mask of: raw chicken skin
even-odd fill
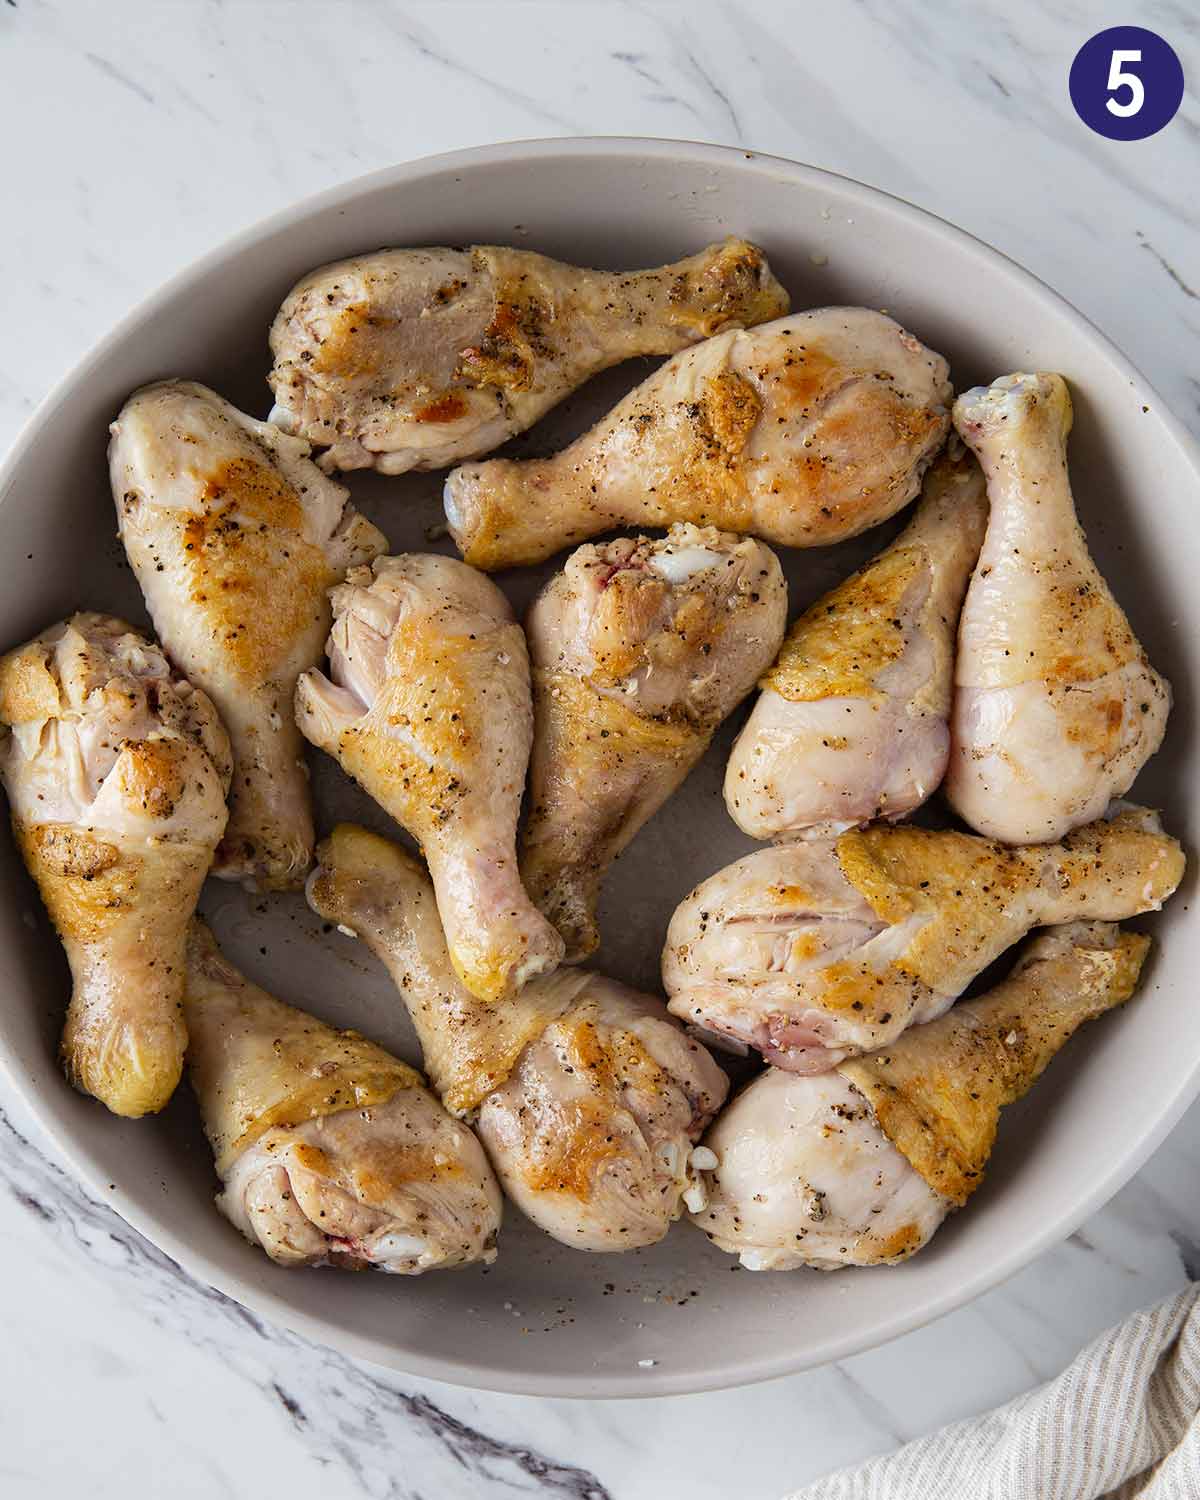
[[[130,397],[113,426],[109,465],[121,536],[157,631],[171,657],[215,701],[232,740],[235,767],[229,821],[213,873],[267,889],[299,887],[311,862],[315,839],[307,772],[291,708],[298,673],[318,661],[330,621],[327,591],[347,570],[386,549],[386,539],[347,502],[348,491],[325,477],[308,458],[309,446],[245,415],[204,386],[180,380],[147,386]]]
[[[273,423],[327,449],[320,460],[327,469],[375,468],[385,474],[434,469],[486,453],[528,427],[590,376],[627,358],[673,353],[730,325],[753,325],[787,312],[789,301],[757,247],[733,238],[681,261],[646,272],[590,271],[526,251],[486,245],[460,249],[388,249],[322,267],[304,278],[286,298],[271,328]]]
[[[504,596],[489,579],[454,558],[409,553],[354,570],[332,596],[335,621],[329,644],[330,678],[313,670],[300,677],[294,710],[303,735],[337,760],[391,816],[418,840],[431,871],[455,969],[471,993],[489,1002],[511,998],[530,977],[556,968],[563,951],[562,940],[525,894],[516,865],[516,827],[532,736],[531,688],[525,638]]]
[[[962,1002],[937,1021],[910,1029],[892,1047],[814,1078],[769,1069],[736,1098],[705,1138],[718,1164],[705,1174],[707,1205],[692,1220],[719,1246],[753,1270],[891,1264],[923,1248],[949,1212],[965,1203],[983,1179],[1002,1109],[1028,1091],[1079,1025],[1128,1000],[1137,983],[1150,940],[1103,923],[1075,923],[1053,929],[1030,943],[1007,979],[978,999]]]
[[[81,612],[0,659],[0,774],[8,794],[16,840],[63,943],[72,971],[73,991],[62,1039],[62,1059],[71,1081],[121,1115],[135,1117],[163,1108],[180,1078],[187,1035],[181,1011],[184,943],[187,925],[226,822],[225,794],[230,778],[230,744],[210,700],[175,673],[159,649],[118,618]]]
[[[956,666],[951,758],[945,793],[956,811],[977,831],[1010,843],[1052,840],[1098,816],[1112,798],[1122,796],[1162,740],[1170,707],[1170,687],[1151,666],[1092,558],[1076,517],[1067,468],[1066,441],[1073,420],[1069,392],[1060,375],[1015,374],[963,394],[953,408],[956,427],[983,465],[992,512],[983,549],[963,606]]]
[[[1059,844],[1012,848],[963,833],[879,824],[826,841],[805,841],[759,850],[704,881],[678,908],[669,925],[662,970],[672,1012],[705,1031],[759,1049],[769,1062],[796,1072],[815,1073],[894,1041],[907,1027],[936,1019],[986,966],[1033,927],[1089,918],[1115,921],[1160,908],[1181,881],[1185,859],[1178,843],[1162,833],[1155,814],[1130,807],[1076,831]]]
[[[413,1069],[353,1032],[339,1032],[262,991],[239,973],[220,952],[208,929],[196,922],[188,941],[186,1006],[191,1038],[187,1063],[223,1186],[217,1206],[246,1237],[282,1265],[372,1266],[402,1275],[493,1260],[501,1213],[500,1192],[478,1142],[467,1127],[446,1113]]]
[[[982,540],[987,511],[982,475],[974,461],[960,449],[954,457],[943,453],[926,475],[923,496],[909,525],[886,550],[806,610],[790,629],[779,657],[760,683],[763,690],[729,757],[724,796],[729,814],[747,834],[760,839],[832,835],[876,818],[901,819],[925,802],[941,782],[947,764],[955,631],[961,602]]]
[[[398,847],[360,828],[342,824],[320,847],[308,895],[317,914],[356,933],[386,965],[414,1021],[431,1081],[449,1109],[477,1117],[477,1131],[508,1194],[531,1220],[564,1244],[591,1251],[621,1251],[658,1242],[687,1202],[697,1206],[697,1171],[690,1158],[696,1141],[725,1098],[728,1081],[706,1050],[668,1016],[660,1001],[578,968],[535,979],[513,1000],[501,1007],[483,1005],[463,989],[449,963],[432,887],[421,868]]]
[[[499,459],[458,467],[446,478],[445,508],[450,530],[467,561],[489,570],[538,561],[603,531],[622,526],[667,526],[679,520],[760,536],[769,542],[798,547],[823,545],[853,536],[894,514],[918,493],[921,476],[948,433],[951,391],[946,363],[888,317],[864,308],[838,307],[797,314],[747,331],[728,331],[674,357],[636,388],[590,431],[554,457],[521,461]]]
[[[679,786],[707,748],[716,729],[748,691],[777,651],[786,618],[786,585],[775,554],[759,542],[683,523],[662,539],[636,538],[577,549],[535,602],[526,625],[533,663],[535,722],[528,819],[523,835],[521,869],[527,890],[565,939],[568,962],[585,958],[600,944],[595,912],[600,885],[611,862]]]

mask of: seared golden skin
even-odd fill
[[[916,548],[903,545],[891,548],[811,606],[793,625],[775,663],[764,676],[763,684],[791,702],[814,702],[828,697],[873,696],[878,675],[900,660],[906,643],[899,615],[906,595],[921,570],[922,559]]]
[[[990,518],[984,545],[963,606],[956,659],[951,759],[944,789],[952,806],[975,830],[1011,844],[1051,840],[1100,815],[1110,800],[1123,795],[1163,739],[1170,707],[1170,686],[1154,669],[1092,557],[1076,515],[1067,466],[1067,440],[1074,416],[1068,387],[1060,375],[1020,373],[964,393],[953,407],[956,428],[978,457],[987,478]]]
[[[788,298],[757,247],[733,238],[681,261],[645,272],[589,271],[527,251],[494,246],[384,250],[319,268],[303,279],[286,298],[270,331],[275,363],[269,378],[276,401],[270,420],[326,449],[321,463],[330,470],[372,467],[389,474],[442,467],[489,451],[527,427],[593,374],[630,357],[673,353],[728,326],[760,323],[788,311]]]
[[[955,439],[956,454],[943,453],[926,474],[921,499],[908,526],[889,547],[808,608],[792,626],[775,663],[760,682],[763,691],[729,758],[724,791],[728,812],[745,832],[761,839],[834,833],[876,817],[901,818],[922,804],[940,784],[947,764],[955,633],[962,600],[982,540],[987,512],[982,473]]]
[[[1182,849],[1144,809],[1131,808],[1077,830],[1058,844],[1011,847],[955,831],[877,824],[830,841],[799,842],[758,851],[706,880],[681,904],[670,922],[662,969],[673,1014],[762,1050],[768,1060],[798,1072],[821,1072],[848,1057],[888,1045],[910,1025],[931,1021],[947,1009],[978,973],[1033,927],[1083,919],[1119,920],[1159,908],[1178,886],[1186,866]]]
[[[903,826],[891,829],[880,826],[844,835],[836,846],[843,873],[880,920],[890,925],[916,917],[927,917],[901,955],[883,976],[872,972],[870,964],[837,965],[826,977],[825,1004],[844,1009],[854,1004],[853,988],[860,986],[864,1018],[877,1017],[888,1003],[889,990],[903,993],[918,984],[943,995],[958,995],[989,961],[1034,924],[1066,921],[1074,914],[1112,919],[1159,908],[1180,884],[1186,861],[1177,841],[1163,834],[1152,816],[1133,808],[1080,829],[1057,845],[1010,849],[969,835]]]
[[[336,1030],[256,987],[224,958],[206,926],[194,923],[187,947],[186,1013],[190,1032],[189,1073],[224,1190],[217,1203],[239,1230],[281,1264],[367,1265],[405,1274],[492,1258],[500,1216],[499,1192],[475,1137],[437,1105],[415,1070],[355,1032]]]
[[[159,649],[113,617],[80,613],[0,660],[0,769],[9,795],[15,838],[68,954],[74,984],[61,1047],[70,1080],[118,1114],[135,1117],[164,1107],[179,1080],[187,1034],[181,1011],[185,932],[226,820],[225,794],[230,774],[229,743],[208,698],[173,673]]]
[[[462,988],[450,965],[431,884],[419,866],[398,847],[360,828],[342,824],[318,849],[318,869],[309,885],[310,905],[325,918],[355,932],[387,966],[413,1018],[432,1083],[450,1109],[477,1115],[477,1130],[509,1195],[533,1221],[567,1245],[594,1251],[619,1251],[659,1241],[692,1195],[697,1177],[689,1158],[696,1138],[724,1099],[728,1081],[705,1049],[668,1018],[660,1002],[593,973],[575,968],[536,978],[502,1008],[484,1005]]]
[[[197,919],[189,941],[186,1005],[193,1023],[188,1072],[201,1107],[218,1174],[224,1177],[237,1156],[275,1126],[292,1126],[343,1110],[384,1104],[399,1090],[422,1086],[419,1072],[353,1031],[340,1032],[254,986],[222,956],[208,928]]]
[[[960,1208],[979,1185],[994,1144],[1000,1111],[1027,1092],[1078,1027],[1131,997],[1151,942],[1144,934],[1124,933],[1106,923],[1077,923],[1055,928],[1029,943],[1008,979],[977,999],[961,1002],[935,1021],[910,1030],[889,1048],[842,1064],[839,1071],[868,1099],[884,1132],[932,1188]]]
[[[712,736],[685,720],[647,718],[619,700],[598,694],[585,679],[570,673],[536,671],[534,677],[536,711],[530,811],[522,842],[521,873],[528,892],[565,941],[564,962],[575,963],[595,952],[601,939],[595,909],[603,880],[613,860],[686,777],[706,751]]]
[[[589,978],[578,971],[561,970],[525,988],[510,1002],[498,1007],[480,1000],[464,987],[450,965],[435,893],[424,869],[399,846],[354,824],[340,824],[318,847],[318,862],[307,888],[308,903],[323,919],[351,931],[369,945],[389,968],[404,999],[422,1047],[423,1066],[439,1098],[457,1115],[468,1116],[509,1076],[522,1050],[567,1009]]]
[[[947,364],[886,316],[862,308],[827,308],[783,318],[748,331],[728,331],[674,357],[634,390],[589,432],[551,459],[497,460],[457,467],[446,479],[445,506],[450,529],[466,560],[488,571],[540,560],[562,548],[617,526],[667,526],[679,520],[757,536],[787,546],[817,546],[851,537],[895,513],[916,494],[923,472],[948,432],[950,388]]]
[[[893,1264],[923,1248],[949,1213],[963,1205],[982,1180],[1003,1108],[1027,1092],[1079,1025],[1124,1002],[1135,988],[1150,940],[1102,923],[1071,923],[1046,932],[1027,946],[1008,978],[978,999],[961,1002],[940,1019],[912,1028],[891,1046],[814,1077],[769,1068],[735,1099],[704,1140],[719,1162],[706,1177],[708,1203],[692,1219],[720,1248],[737,1255],[748,1270]]]
[[[778,648],[786,614],[786,586],[777,559],[762,543],[679,524],[663,539],[638,538],[579,548],[546,587],[530,612],[527,630],[534,667],[535,721],[528,818],[523,836],[521,871],[527,890],[565,939],[568,962],[586,958],[600,943],[594,908],[608,866],[674,791],[705,752],[717,727],[742,699]]]
[[[298,672],[316,663],[331,620],[327,592],[348,570],[385,550],[385,538],[347,503],[347,491],[326,478],[308,458],[308,446],[240,413],[209,389],[191,382],[171,381],[147,387],[130,397],[112,430],[110,465],[121,535],[161,639],[173,658],[216,702],[231,736],[235,762],[229,823],[213,874],[270,889],[299,887],[311,862],[315,839],[307,774],[291,705]]]
[[[516,825],[533,728],[526,640],[505,598],[492,582],[454,558],[409,553],[354,571],[333,594],[335,622],[329,645],[330,678],[314,670],[300,676],[294,710],[303,735],[338,761],[390,815],[419,841],[431,871],[455,969],[471,993],[489,1002],[509,998],[533,975],[555,968],[562,955],[562,940],[531,903],[519,879],[516,856]]]

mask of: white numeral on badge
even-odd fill
[[[1111,97],[1106,102],[1106,109],[1116,117],[1128,117],[1138,114],[1145,102],[1145,90],[1142,80],[1138,75],[1122,70],[1125,63],[1141,63],[1143,53],[1139,50],[1113,50],[1111,57],[1107,86],[1108,92],[1113,93],[1122,87],[1129,88],[1129,98],[1122,103]]]

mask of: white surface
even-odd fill
[[[1189,373],[1200,304],[1187,282],[1197,243],[1195,211],[1176,207],[1199,133],[1193,104],[1156,140],[1125,147],[1091,137],[1070,112],[1063,79],[1074,49],[1105,17],[976,5],[964,29],[898,3],[798,19],[799,7],[520,5],[313,6],[296,4],[48,6],[0,4],[0,118],[5,126],[8,216],[0,306],[9,357],[0,376],[0,425],[6,438],[47,386],[147,288],[251,218],[371,166],[441,148],[512,136],[602,130],[710,137],[811,160],[909,196],[1000,245],[1061,289],[1118,341],[1194,428],[1200,387]],[[189,1282],[16,1140],[0,1141],[4,1338],[11,1355],[0,1378],[0,1408],[8,1414],[0,1476],[7,1494],[68,1495],[86,1474],[90,1494],[248,1495],[286,1486],[292,1496],[558,1494],[772,1496],[829,1467],[1003,1398],[1055,1370],[1098,1328],[1198,1271],[1200,1121],[1194,1111],[1137,1181],[1068,1244],[968,1310],[846,1365],[745,1392],[633,1405],[591,1406],[477,1396],[392,1378],[267,1331]],[[1196,31],[1173,5],[1109,17],[1157,26],[1197,71]]]

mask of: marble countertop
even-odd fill
[[[1113,20],[1150,25],[1174,44],[1192,78],[1200,76],[1200,21],[1180,0],[1135,0],[1109,19],[1064,0],[982,0],[957,10],[898,0],[817,7],[752,0],[717,5],[587,0],[216,0],[0,1],[0,109],[6,181],[0,286],[0,444],[6,445],[45,391],[146,291],[245,224],[306,194],[378,166],[448,148],[528,136],[607,132],[710,139],[802,159],[883,187],[948,217],[1011,254],[1073,300],[1124,348],[1193,430],[1200,432],[1198,218],[1193,179],[1200,124],[1194,93],[1159,137],[1125,146],[1095,137],[1073,115],[1065,84],[1071,56],[1090,32]],[[1200,1107],[1193,1109],[1141,1174],[1074,1236],[1001,1288],[933,1326],[842,1364],[744,1391],[642,1402],[574,1403],[472,1393],[379,1371],[274,1329],[184,1274],[72,1181],[16,1101],[0,1093],[0,1413],[0,1492],[9,1497],[176,1497],[484,1497],[536,1494],[582,1500],[655,1500],[665,1494],[767,1500],[822,1472],[1002,1400],[1056,1372],[1096,1331],[1200,1274]]]

